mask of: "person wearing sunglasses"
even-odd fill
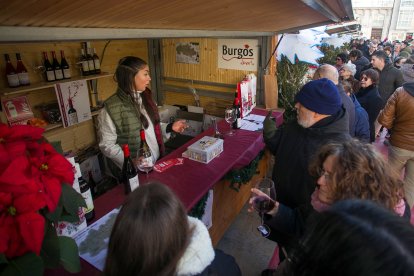
[[[345,53],[341,53],[337,55],[336,59],[335,68],[339,71],[342,67],[342,66],[348,62],[348,55]]]
[[[378,115],[383,106],[383,102],[378,90],[377,83],[378,85],[379,75],[377,71],[373,69],[369,69],[361,72],[360,90],[356,93],[356,97],[360,104],[365,109],[368,114],[369,123],[370,129],[370,142],[374,142],[376,137],[376,130],[375,123]]]

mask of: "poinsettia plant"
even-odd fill
[[[44,129],[26,125],[19,125],[10,127],[4,124],[0,124],[0,274],[11,275],[43,275],[44,269],[62,266],[70,272],[80,272],[80,264],[77,245],[73,239],[65,236],[57,236],[55,228],[58,221],[64,221],[75,222],[79,221],[78,211],[81,206],[86,207],[85,202],[80,194],[73,189],[74,171],[71,164],[48,143],[42,136]]]

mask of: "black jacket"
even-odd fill
[[[370,142],[375,142],[375,122],[377,118],[379,113],[383,106],[383,101],[376,86],[370,86],[366,88],[361,88],[359,92],[355,95],[357,99],[361,105],[366,111],[368,115],[370,130]]]
[[[304,128],[295,121],[278,129],[272,137],[268,138],[265,137],[265,142],[270,151],[275,157],[275,165],[273,171],[273,179],[275,183],[277,200],[292,209],[304,204],[310,204],[310,197],[314,190],[316,182],[308,173],[308,168],[309,162],[321,145],[325,144],[329,141],[342,141],[350,139],[348,116],[343,107],[337,114],[326,118],[320,121],[308,128]]]
[[[345,109],[348,114],[349,124],[349,132],[352,137],[354,137],[355,131],[355,124],[356,118],[355,105],[352,100],[346,93],[343,88],[342,84],[338,84],[337,86],[343,105]]]
[[[383,101],[383,105],[384,107],[388,99],[394,91],[404,83],[402,72],[396,68],[390,63],[389,63],[385,65],[383,69],[380,73],[380,77],[378,86],[379,90],[379,93]]]
[[[360,57],[362,58],[356,59],[358,60],[352,62],[356,67],[356,72],[354,76],[357,80],[360,80],[360,76],[361,72],[365,70],[370,68],[371,65],[369,60],[364,56]]]

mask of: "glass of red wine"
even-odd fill
[[[259,191],[253,195],[253,206],[256,211],[258,211],[261,218],[261,225],[257,228],[260,233],[265,237],[269,236],[271,231],[269,227],[263,223],[264,214],[272,210],[275,206],[275,201],[271,198],[275,196],[275,189],[273,180],[269,178],[262,178],[256,181],[255,188]]]

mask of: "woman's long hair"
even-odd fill
[[[168,187],[159,183],[151,183],[139,187],[128,196],[127,200],[120,211],[114,224],[110,238],[104,274],[113,276],[118,275],[134,276],[139,275],[175,275],[178,262],[184,253],[190,239],[191,234],[185,209],[180,201]]]
[[[121,59],[118,64],[114,77],[116,82],[118,83],[118,87],[123,91],[128,94],[132,97],[132,93],[135,93],[135,89],[134,85],[135,81],[135,77],[139,70],[142,70],[147,64],[145,61],[137,57],[132,56],[128,56]],[[160,120],[157,107],[155,103],[152,98],[152,94],[150,89],[146,88],[146,90],[141,93],[142,103],[149,116],[149,117],[154,125],[158,124]],[[140,119],[143,124],[145,129],[148,127],[148,122],[145,116],[140,113]]]
[[[397,204],[403,196],[402,183],[400,182],[396,173],[391,170],[389,166],[380,154],[375,149],[372,145],[363,143],[356,140],[352,140],[341,143],[330,143],[321,147],[316,157],[310,165],[309,170],[311,175],[318,178],[324,163],[328,156],[334,156],[334,162],[332,176],[329,186],[331,193],[331,198],[333,202],[346,199],[364,199],[373,201],[392,210]]]
[[[355,200],[346,200],[333,205],[330,209],[321,213],[316,223],[308,229],[301,241],[299,246],[289,258],[289,272],[285,275],[300,276],[321,276],[330,275],[343,276],[347,275],[360,276],[372,275],[383,276],[393,275],[406,276],[414,275],[414,229],[407,220],[369,201]]]

